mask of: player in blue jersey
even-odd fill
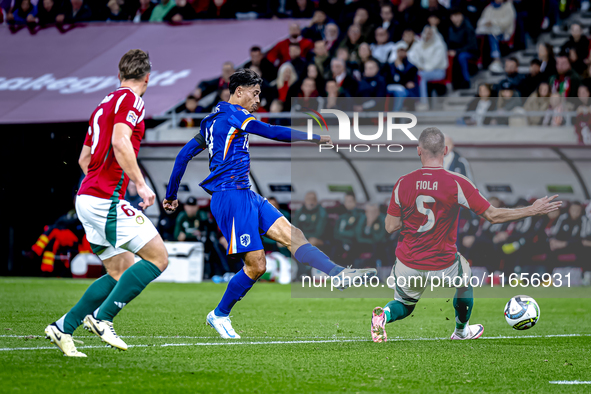
[[[208,314],[207,321],[223,338],[241,338],[232,327],[229,314],[236,302],[243,298],[256,281],[266,270],[266,261],[261,235],[266,236],[286,246],[298,261],[316,268],[330,276],[340,276],[342,289],[349,287],[353,278],[366,275],[369,279],[377,274],[376,269],[348,269],[335,264],[322,252],[308,242],[301,230],[291,225],[287,219],[263,197],[250,190],[249,176],[250,160],[248,141],[249,133],[284,142],[307,141],[307,133],[280,126],[271,126],[255,119],[251,113],[258,108],[262,79],[250,69],[242,69],[235,72],[230,78],[229,90],[231,95],[229,101],[219,103],[211,114],[202,120],[199,133],[184,146],[177,156],[163,205],[166,210],[174,210],[178,207],[177,193],[180,182],[189,161],[208,147],[210,175],[200,184],[211,196],[211,211],[228,243],[228,253],[240,256],[244,262],[244,268],[231,279],[217,308]],[[331,143],[330,136],[321,136],[314,134],[312,143]]]

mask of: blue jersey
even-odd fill
[[[251,186],[249,180],[250,161],[248,133],[244,131],[249,123],[256,119],[247,110],[237,105],[233,105],[226,102],[221,102],[216,107],[213,113],[201,121],[200,133],[205,139],[209,152],[209,164],[210,174],[200,185],[210,193],[218,191],[241,189],[247,189]]]
[[[187,143],[177,156],[168,186],[166,200],[176,200],[180,182],[189,161],[207,147],[209,151],[209,164],[210,174],[200,185],[210,194],[217,192],[229,190],[249,189],[251,185],[249,181],[250,162],[249,143],[248,138],[249,134],[255,134],[271,139],[284,142],[307,141],[307,133],[280,126],[272,126],[259,121],[249,112],[241,106],[224,102],[220,102],[211,114],[202,120],[199,133]],[[313,138],[317,142],[321,138],[314,133]]]

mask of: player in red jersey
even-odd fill
[[[378,307],[373,310],[371,332],[374,342],[386,341],[385,324],[407,317],[413,310],[424,291],[430,278],[438,278],[437,283],[457,288],[453,303],[456,316],[456,328],[450,339],[476,339],[483,334],[483,325],[468,325],[473,303],[473,290],[470,284],[471,269],[466,259],[457,252],[456,242],[459,209],[464,206],[492,223],[501,223],[520,219],[530,216],[540,216],[560,208],[561,202],[553,202],[557,195],[540,199],[530,206],[517,209],[503,209],[492,206],[480,193],[474,184],[463,175],[445,170],[442,165],[447,150],[443,133],[435,127],[424,129],[420,137],[417,150],[423,166],[416,170],[399,178],[394,187],[385,223],[386,230],[391,233],[401,229],[400,238],[396,251],[396,258],[389,284],[395,288],[395,298],[384,307]]]
[[[80,300],[68,313],[45,329],[46,337],[69,357],[87,357],[77,350],[71,335],[80,324],[112,346],[126,351],[127,346],[117,335],[113,328],[113,318],[124,306],[132,300],[168,266],[168,256],[163,241],[150,220],[123,199],[130,179],[137,185],[138,194],[142,197],[141,207],[146,208],[153,204],[156,195],[147,185],[138,166],[137,157],[145,129],[144,119],[145,113],[143,95],[147,89],[151,68],[148,54],[138,49],[127,51],[119,63],[120,88],[106,96],[92,114],[86,139],[78,162],[86,176],[80,187],[76,202],[76,210],[94,252],[101,258],[108,273],[91,284]],[[141,260],[134,264],[134,254],[140,256]]]

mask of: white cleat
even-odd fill
[[[377,270],[372,268],[373,269],[353,269],[348,267],[335,276],[336,278],[340,278],[340,282],[338,281],[334,281],[335,287],[340,290],[344,290],[353,285],[353,283],[365,283],[371,278],[377,275]],[[358,277],[361,279],[354,281]]]
[[[111,346],[117,348],[121,350],[127,350],[128,346],[116,333],[113,327],[113,323],[111,322],[100,320],[95,318],[91,315],[87,315],[83,321],[85,329],[92,333],[96,335],[104,342],[105,342]]]
[[[222,338],[227,339],[240,339],[241,337],[236,333],[231,324],[231,321],[229,317],[220,317],[215,315],[214,311],[211,311],[207,316],[206,320],[207,324],[214,328],[218,332]]]
[[[464,335],[456,330],[454,332],[451,336],[450,340],[459,340],[476,339],[482,336],[484,329],[482,325],[480,324],[476,324],[474,325],[470,325],[469,324],[467,332],[468,331],[466,335]]]
[[[61,332],[54,323],[52,323],[46,327],[45,332],[46,338],[63,352],[64,356],[73,357],[87,357],[86,354],[82,353],[77,350],[73,340],[72,335]]]

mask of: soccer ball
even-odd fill
[[[534,299],[525,295],[519,295],[510,299],[505,308],[504,313],[507,323],[515,329],[518,330],[525,330],[534,326],[540,318],[540,308]]]

